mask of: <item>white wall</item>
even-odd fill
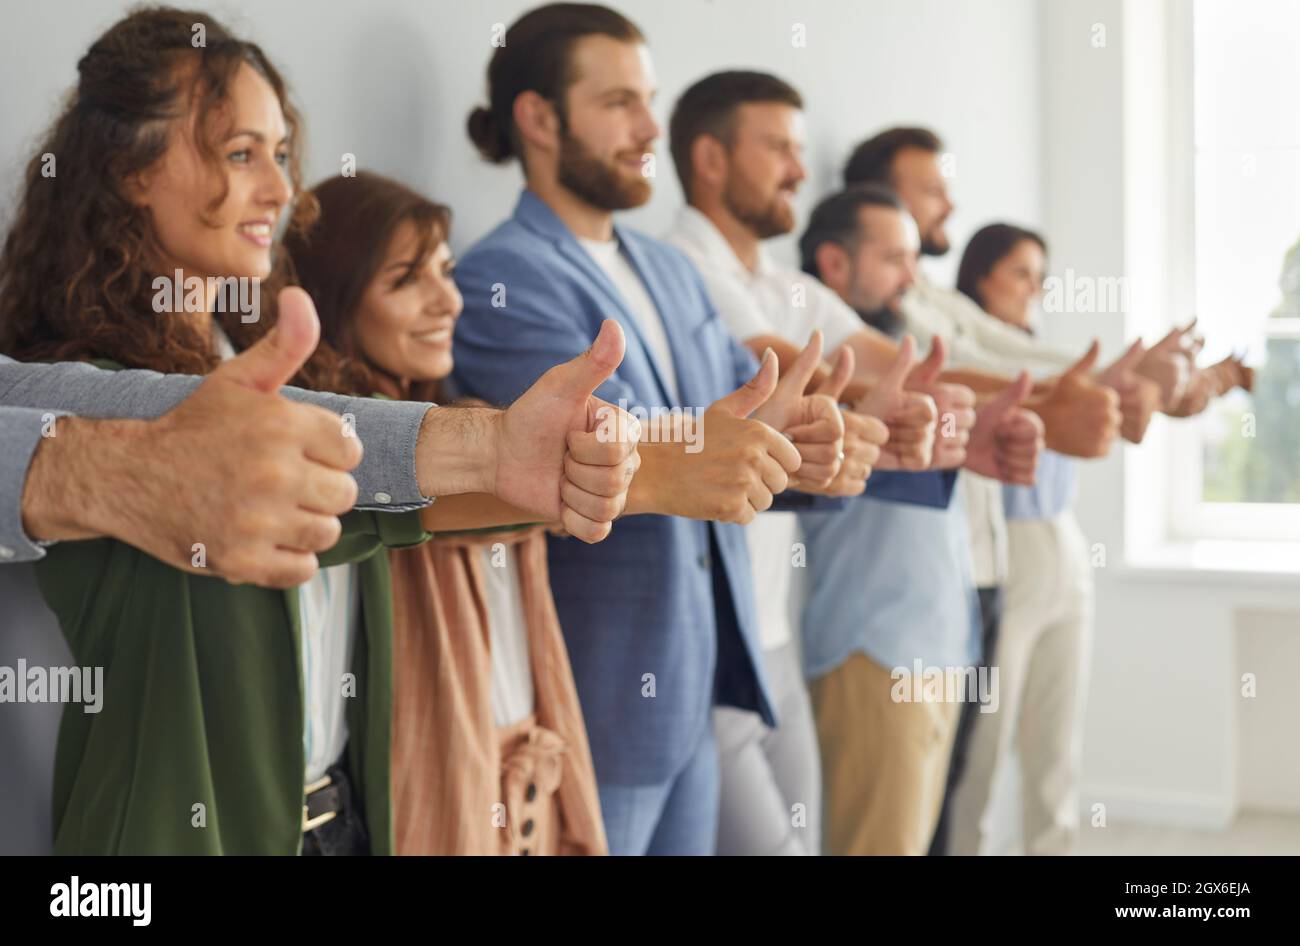
[[[1090,540],[1104,545],[1106,565],[1096,570],[1097,604],[1094,657],[1084,752],[1084,807],[1103,802],[1110,818],[1212,827],[1227,823],[1243,806],[1300,812],[1294,728],[1298,717],[1288,671],[1300,658],[1300,585],[1295,574],[1272,573],[1266,548],[1256,571],[1190,567],[1187,549],[1165,548],[1172,565],[1155,565],[1147,547],[1163,519],[1165,495],[1181,471],[1161,462],[1165,436],[1176,422],[1157,417],[1144,446],[1120,449],[1104,462],[1085,465],[1077,513]],[[1046,6],[1043,17],[1045,219],[1054,270],[1130,278],[1136,291],[1127,315],[1049,316],[1045,328],[1057,340],[1077,344],[1096,333],[1111,353],[1136,332],[1158,337],[1173,320],[1185,321],[1192,304],[1177,253],[1190,225],[1186,210],[1189,129],[1172,103],[1187,78],[1186,43],[1170,26],[1164,0],[1074,0]],[[1240,677],[1256,674],[1257,696],[1243,698]],[[1097,49],[1089,42],[1096,24],[1106,26],[1107,45]]]
[[[613,4],[636,21],[649,38],[661,84],[658,111],[665,125],[673,100],[687,85],[709,72],[728,67],[760,68],[780,74],[801,89],[808,101],[810,179],[801,195],[805,210],[833,184],[853,143],[889,124],[904,122],[929,124],[944,135],[957,158],[959,212],[954,224],[959,238],[998,214],[1033,221],[1039,214],[1039,123],[1036,1],[1005,0],[992,13],[983,5],[937,0],[818,0],[626,0]],[[356,154],[360,166],[396,176],[451,204],[456,213],[455,245],[463,248],[506,215],[515,203],[519,172],[487,166],[478,159],[464,132],[465,115],[483,99],[492,24],[511,22],[533,2],[434,0],[282,2],[220,2],[200,5],[261,44],[288,79],[308,125],[308,182],[337,171],[343,152]],[[75,76],[75,62],[94,37],[131,5],[126,2],[55,0],[8,11],[0,51],[0,162],[9,199],[20,167]],[[681,199],[665,144],[661,141],[657,195],[632,218],[651,234],[666,230]],[[806,27],[807,47],[792,47],[795,23]]]
[[[801,197],[804,210],[834,184],[852,143],[888,124],[917,122],[940,131],[956,158],[954,246],[985,222],[1000,218],[1043,227],[1051,243],[1053,271],[1121,275],[1135,266],[1160,269],[1149,253],[1159,240],[1160,214],[1138,214],[1148,195],[1126,192],[1126,172],[1150,157],[1145,126],[1125,107],[1124,89],[1137,85],[1157,36],[1127,34],[1144,29],[1121,0],[958,2],[950,0],[790,0],[626,0],[617,4],[648,34],[659,72],[661,119],[685,85],[715,68],[754,67],[776,72],[799,86],[808,101],[810,178]],[[1130,490],[1130,519],[1137,513],[1122,454],[1084,471],[1079,509],[1086,532],[1107,547],[1109,567],[1098,570],[1097,642],[1085,754],[1085,804],[1104,800],[1112,814],[1206,823],[1221,821],[1241,802],[1298,809],[1295,752],[1280,761],[1278,753],[1295,742],[1287,722],[1298,718],[1279,668],[1297,663],[1295,586],[1226,576],[1209,583],[1182,571],[1144,572],[1124,568],[1124,505],[1116,500]],[[492,168],[477,159],[462,130],[466,113],[481,100],[492,25],[511,22],[530,3],[373,0],[366,2],[211,3],[207,8],[262,44],[284,73],[307,121],[309,182],[336,171],[343,152],[356,153],[361,166],[394,175],[453,205],[457,217],[454,243],[463,248],[509,212],[518,186],[517,170]],[[5,222],[20,168],[75,77],[75,62],[92,39],[130,5],[124,2],[57,0],[8,10],[0,48],[0,222]],[[1096,332],[1114,350],[1127,332],[1124,318],[1062,316],[1048,320],[1049,335],[1073,343]],[[633,216],[650,233],[666,229],[681,198],[662,142],[660,175],[654,201]],[[1235,681],[1245,668],[1261,674],[1258,700],[1242,708]],[[795,23],[806,26],[807,48],[790,44]],[[1098,22],[1108,28],[1105,48],[1091,43]],[[949,279],[956,261],[949,258],[934,270]],[[1148,476],[1145,485],[1158,498],[1163,482]]]

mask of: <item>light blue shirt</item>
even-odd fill
[[[805,673],[810,680],[834,669],[858,651],[887,669],[902,667],[911,671],[917,658],[927,667],[966,667],[979,663],[979,604],[973,581],[967,518],[958,492],[954,492],[947,509],[881,500],[867,495],[851,499],[843,512],[829,514],[801,513],[805,533],[809,589],[802,622]]]
[[[1046,449],[1041,453],[1034,487],[1003,485],[1004,512],[1007,520],[1043,519],[1054,518],[1069,509],[1073,504],[1076,492],[1076,460]]]

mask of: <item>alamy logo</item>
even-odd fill
[[[151,283],[154,293],[152,305],[156,313],[195,313],[206,312],[219,313],[230,312],[239,313],[242,323],[256,323],[260,317],[260,279],[256,277],[184,277],[183,270],[177,269],[172,277],[159,275]]]
[[[131,917],[134,926],[149,926],[151,919],[151,883],[81,883],[77,875],[73,875],[69,884],[60,883],[52,885],[50,892],[52,896],[50,914],[55,917]]]
[[[625,398],[620,398],[617,412],[607,405],[597,409],[598,422],[596,433],[599,442],[626,442],[634,437],[643,443],[684,443],[686,453],[699,453],[703,448],[705,411],[689,407],[655,407],[648,409],[640,405],[629,406]]]
[[[896,703],[918,702],[939,703],[972,702],[978,704],[982,713],[995,713],[999,705],[999,667],[951,666],[947,667],[927,666],[918,658],[914,660],[912,668],[896,667],[891,670],[891,700]]]
[[[0,703],[83,703],[83,713],[96,714],[102,710],[103,667],[54,667],[28,666],[25,659],[19,658],[16,667],[0,666]]]

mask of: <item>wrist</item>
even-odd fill
[[[503,412],[489,408],[434,407],[426,412],[417,441],[415,458],[417,478],[422,494],[427,497],[477,492],[495,494],[501,447]]]
[[[23,527],[33,539],[44,541],[86,539],[120,533],[119,522],[127,515],[133,481],[140,477],[142,460],[147,463],[146,441],[142,436],[146,422],[127,420],[94,421],[75,417],[58,417],[51,436],[43,438],[33,455],[23,494]]]
[[[667,451],[677,445],[669,443],[653,442],[640,442],[638,447],[641,463],[629,487],[623,516],[631,515],[666,512],[659,502],[660,491],[659,486],[664,464],[671,460]]]

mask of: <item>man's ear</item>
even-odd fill
[[[709,134],[699,134],[691,145],[690,153],[693,181],[695,185],[703,184],[711,191],[719,190],[725,181],[729,164],[727,149],[721,140]]]
[[[518,95],[513,103],[512,116],[518,133],[523,141],[543,150],[557,150],[560,131],[559,117],[552,103],[535,91],[529,90]]]
[[[814,258],[821,281],[839,294],[846,288],[848,280],[848,255],[844,247],[830,240],[825,240],[814,250]]]

